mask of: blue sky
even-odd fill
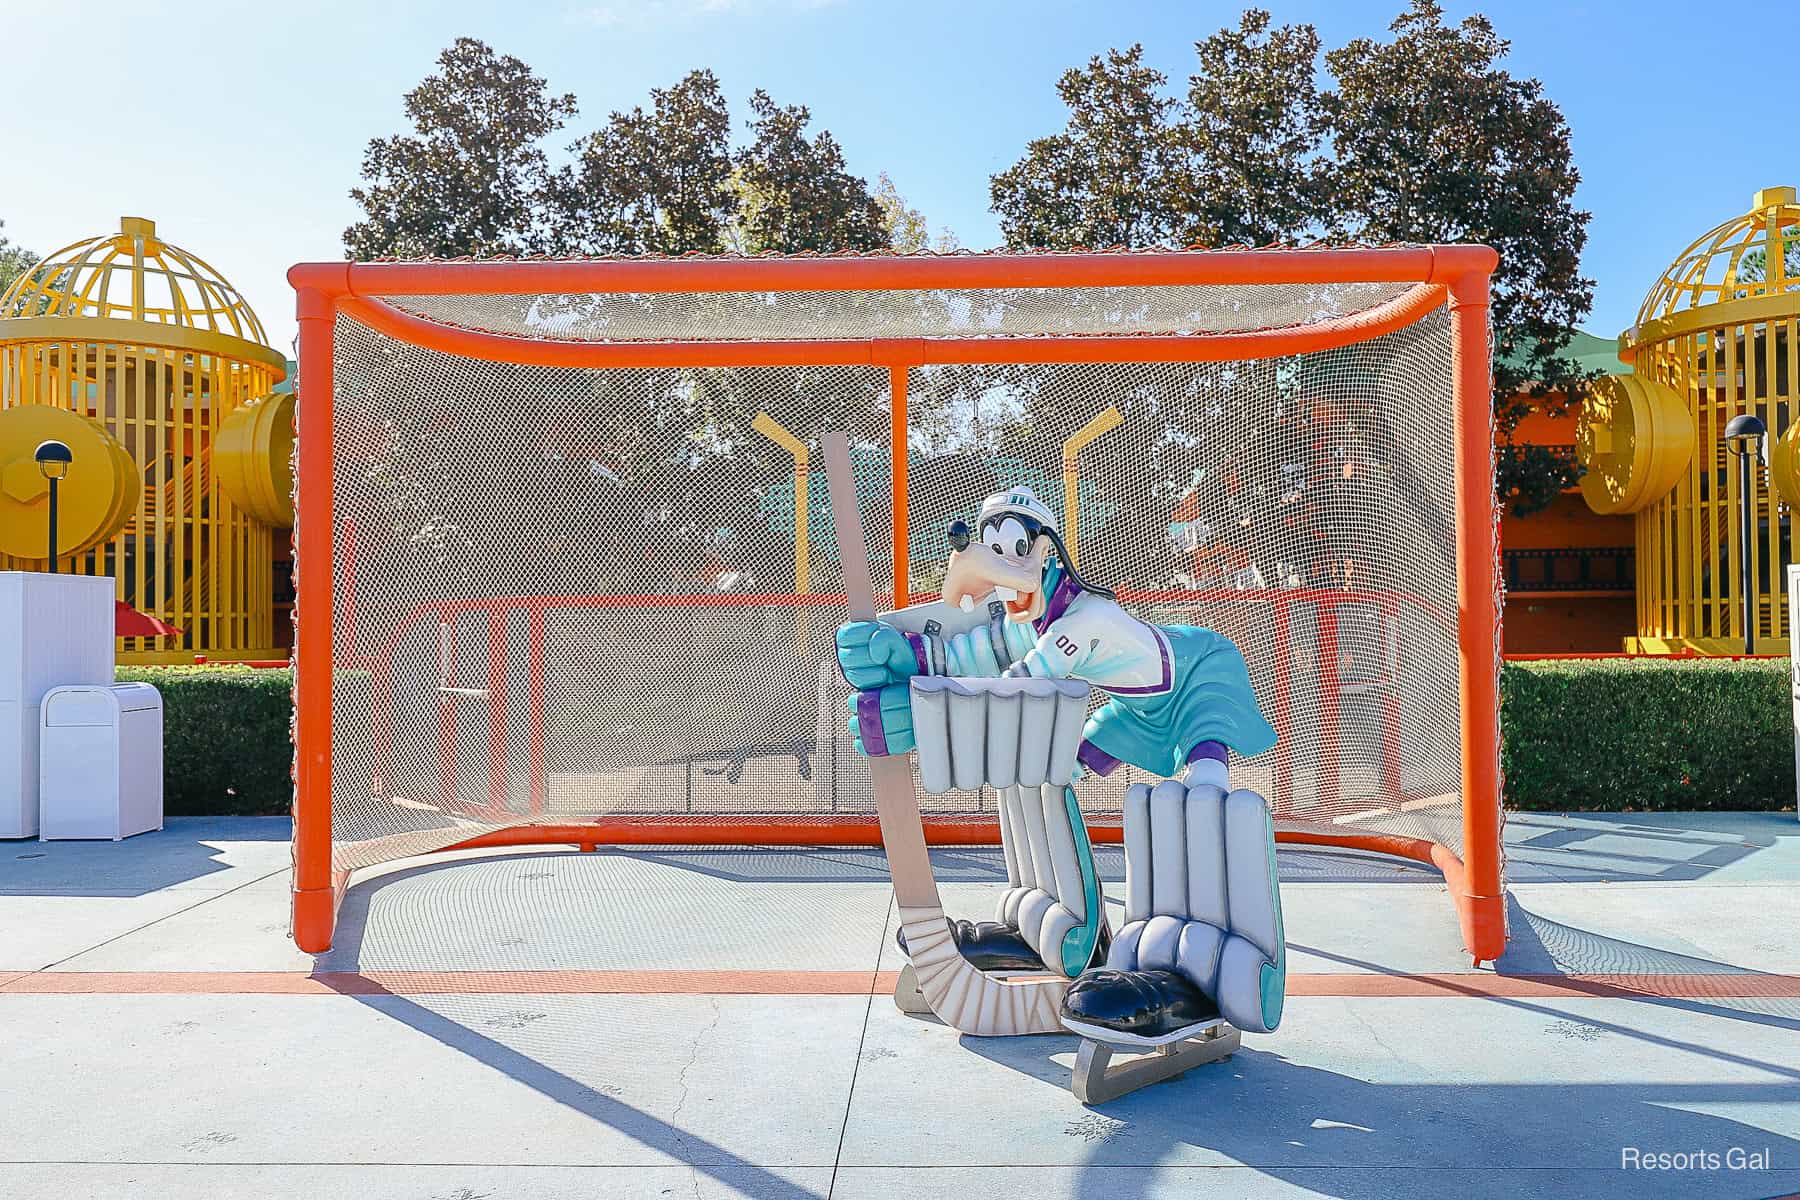
[[[999,230],[987,207],[987,177],[1017,159],[1027,141],[1064,123],[1052,85],[1061,70],[1109,47],[1143,41],[1149,60],[1182,84],[1193,65],[1192,41],[1236,20],[1242,3],[931,0],[573,0],[221,3],[208,0],[0,0],[9,103],[0,109],[0,213],[7,236],[38,251],[115,228],[120,213],[154,217],[164,235],[210,261],[246,292],[281,347],[294,329],[284,269],[297,260],[341,257],[340,230],[357,216],[349,197],[366,140],[402,129],[401,98],[454,36],[472,34],[522,58],[583,106],[568,138],[700,65],[718,73],[740,119],[748,92],[760,85],[782,103],[804,103],[841,140],[855,172],[888,172],[908,200],[973,248],[996,244]],[[1706,5],[1712,31],[1696,41],[1693,5],[1661,0],[1602,3],[1490,0],[1445,5],[1453,17],[1486,10],[1513,45],[1511,70],[1542,79],[1572,125],[1582,206],[1594,213],[1584,270],[1599,282],[1590,330],[1610,337],[1630,323],[1656,272],[1703,230],[1744,210],[1757,187],[1800,183],[1800,152],[1753,122],[1793,108],[1785,71],[1754,66],[1764,7]],[[1279,22],[1312,21],[1328,46],[1385,29],[1402,0],[1264,1]]]

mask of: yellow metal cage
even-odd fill
[[[1783,565],[1792,561],[1791,507],[1800,497],[1790,406],[1800,369],[1800,207],[1793,187],[1757,191],[1750,210],[1706,233],[1677,258],[1646,296],[1635,325],[1620,337],[1620,358],[1633,367],[1632,375],[1599,381],[1583,413],[1580,435],[1584,495],[1595,511],[1636,513],[1637,633],[1625,648],[1648,653],[1742,654],[1746,644],[1744,598],[1750,592],[1757,653],[1787,652],[1788,641]],[[1768,430],[1759,462],[1731,452],[1721,438],[1728,420],[1746,412],[1761,418]],[[1751,472],[1753,527],[1750,575],[1740,565],[1742,471]]]
[[[269,347],[261,322],[233,286],[202,260],[160,239],[150,220],[126,216],[118,231],[59,249],[19,278],[0,301],[0,569],[44,569],[48,552],[48,510],[32,457],[38,439],[53,436],[70,443],[76,457],[63,481],[58,526],[59,570],[114,577],[118,599],[181,630],[179,637],[119,639],[121,662],[191,661],[194,654],[241,659],[286,655],[274,650],[274,531],[285,507],[271,498],[287,465],[276,408],[291,414],[291,397],[268,395],[286,376],[285,358]]]

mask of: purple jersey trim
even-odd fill
[[[931,671],[923,637],[919,634],[907,633],[905,635],[914,653],[919,675],[930,675]]]
[[[1077,760],[1088,771],[1098,776],[1107,776],[1120,765],[1121,760],[1112,756],[1089,741],[1083,740],[1078,747]]]
[[[872,756],[884,756],[888,753],[881,713],[881,695],[879,690],[872,689],[858,692],[856,710],[865,754]]]
[[[1208,740],[1199,743],[1189,752],[1186,758],[1186,764],[1191,764],[1201,759],[1211,759],[1221,763],[1228,763],[1228,751],[1226,746],[1218,741]]]
[[[1160,684],[1141,687],[1106,686],[1102,689],[1111,695],[1144,695],[1157,694],[1169,691],[1172,686],[1172,665],[1168,646],[1165,638],[1160,631],[1152,627],[1153,637],[1157,644],[1161,661],[1162,678]]]
[[[1049,626],[1062,617],[1071,603],[1083,590],[1074,581],[1067,571],[1059,572],[1058,582],[1046,604],[1045,612],[1034,624],[1038,634],[1043,634]]]

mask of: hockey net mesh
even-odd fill
[[[864,291],[562,294],[526,297],[486,294],[390,297],[392,306],[442,323],[491,332],[569,341],[682,341],[1143,334],[1190,334],[1304,326],[1353,315],[1398,297],[1411,287],[1406,284],[1357,282],[1303,285],[999,288]]]
[[[821,431],[847,430],[878,594],[892,588],[890,397],[886,367],[551,369],[466,358],[404,343],[340,316],[334,346],[333,843],[339,870],[437,849],[502,826],[632,816],[719,822],[873,817],[869,776],[851,746],[832,640],[845,608],[822,461],[806,480],[807,586],[797,588],[795,460],[751,425],[761,412],[817,450]],[[946,525],[996,489],[1025,484],[1063,513],[1063,444],[1095,415],[1115,405],[1125,420],[1081,453],[1077,532],[1080,569],[1149,620],[1215,627],[1239,643],[1281,742],[1276,751],[1233,765],[1234,780],[1271,798],[1279,824],[1421,836],[1461,850],[1449,318],[1441,311],[1399,331],[1334,351],[1251,362],[930,366],[910,371],[907,438],[910,590],[922,600],[942,581]],[[406,302],[434,320],[506,329],[573,297],[459,296]],[[1259,314],[1267,288],[1219,289],[1208,311],[1244,310],[1246,328],[1316,310],[1318,289],[1301,288]],[[1128,769],[1077,786],[1082,807],[1104,820],[1141,773]],[[991,793],[920,796],[928,819],[994,813]],[[804,294],[766,294],[791,333],[808,328]],[[1144,314],[1176,307],[1146,295]]]

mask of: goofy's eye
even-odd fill
[[[1029,551],[1030,541],[1027,529],[1017,518],[1008,517],[991,527],[986,533],[990,545],[997,553],[1008,554],[1017,558],[1024,558]]]

